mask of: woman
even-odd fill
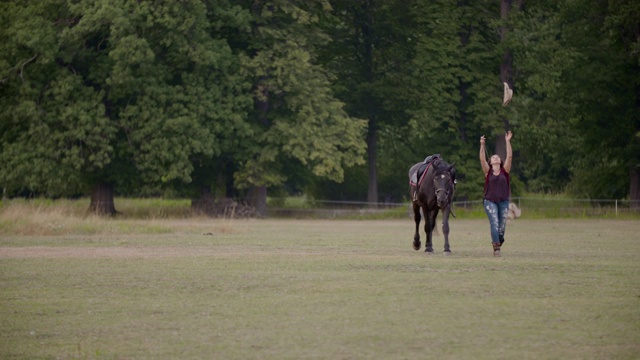
[[[513,133],[509,131],[505,134],[506,146],[506,160],[503,162],[498,154],[492,155],[488,164],[485,155],[485,137],[481,135],[479,158],[485,176],[484,197],[483,204],[490,223],[491,234],[494,256],[499,257],[501,247],[504,242],[504,236],[509,208],[510,187],[509,178],[512,162],[512,148],[510,142]]]

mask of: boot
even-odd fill
[[[500,251],[500,243],[492,243],[494,251],[494,257],[499,257],[501,256]]]

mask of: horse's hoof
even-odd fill
[[[420,249],[421,245],[422,244],[418,241],[419,242],[414,241],[413,244],[413,249],[417,251],[418,250]]]
[[[425,254],[430,255],[434,255],[434,251],[432,250],[428,251],[430,250],[425,250]]]
[[[444,250],[443,255],[448,256],[452,255],[452,252],[450,251],[445,251]]]

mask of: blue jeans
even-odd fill
[[[489,201],[485,199],[483,204],[490,223],[491,237],[493,243],[500,243],[504,236],[508,214],[509,206],[509,201],[493,202]]]

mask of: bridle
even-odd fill
[[[449,193],[451,186],[452,182],[451,174],[449,173],[447,172],[449,175],[449,177],[447,185],[449,185],[449,186],[445,186],[445,188],[436,189],[435,191],[436,199],[438,196],[439,192],[440,192],[444,191],[447,199],[449,198]],[[433,181],[436,183],[437,177],[434,177]],[[442,175],[441,173],[440,176],[444,177],[443,173]]]
[[[433,182],[434,180],[434,188],[435,188],[437,177],[440,176],[441,178],[444,177],[444,173],[448,174],[448,181],[443,188],[436,189],[435,192],[436,200],[440,192],[444,192],[447,200],[446,206],[441,209],[449,208],[451,214],[455,219],[456,215],[453,211],[452,203],[450,197],[450,191],[455,188],[455,184],[451,175],[450,171],[445,171],[434,177]]]

